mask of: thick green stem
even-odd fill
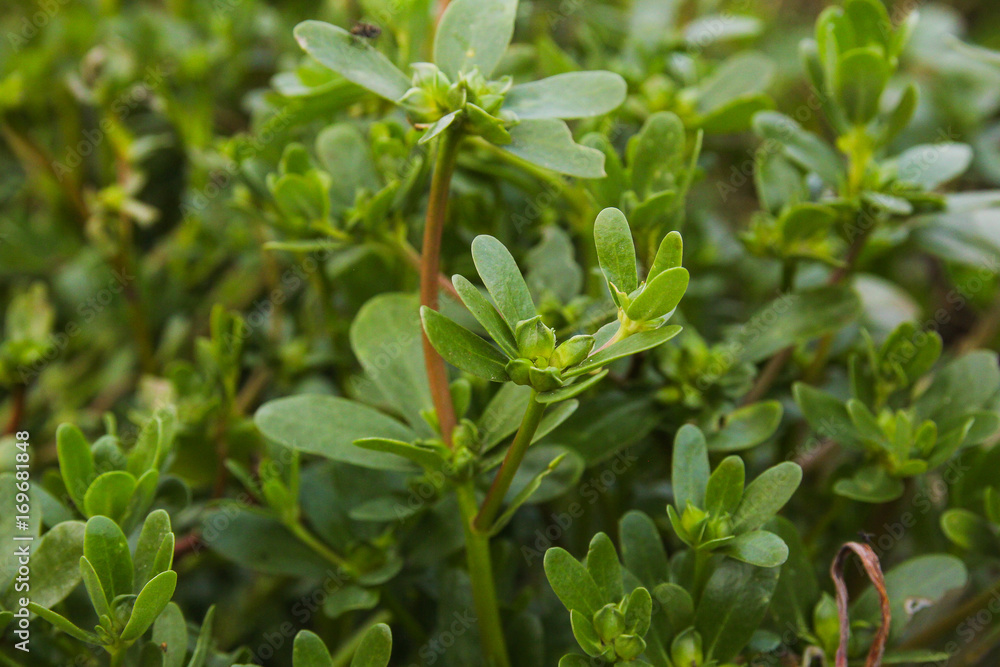
[[[123,667],[127,650],[126,646],[119,645],[114,647],[109,647],[110,659],[110,667]]]
[[[456,162],[461,135],[459,130],[445,131],[440,140],[431,183],[423,240],[420,268],[420,305],[438,310],[438,281],[442,232],[445,224],[450,185]],[[451,437],[456,421],[445,364],[424,333],[423,340],[424,358],[433,401],[443,440],[447,445],[451,446]]]
[[[519,429],[489,490],[481,508],[473,523],[473,528],[479,532],[488,531],[495,521],[507,492],[533,438],[545,409],[545,405],[536,401],[537,393],[533,390]]]
[[[510,663],[501,622],[492,567],[489,540],[488,535],[475,530],[472,525],[477,509],[474,485],[472,481],[467,481],[456,487],[456,491],[465,535],[466,555],[476,613],[485,661],[488,667],[509,667]]]
[[[700,549],[694,551],[695,556],[693,593],[693,597],[696,603],[700,598],[708,579],[709,571],[709,564],[712,557],[712,552]]]

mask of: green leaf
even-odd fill
[[[563,548],[554,547],[547,550],[544,557],[544,571],[553,590],[568,610],[576,610],[589,618],[604,605],[599,588],[588,570]]]
[[[94,568],[109,602],[118,596],[131,594],[133,590],[133,565],[126,538],[119,527],[109,518],[102,516],[95,516],[86,523],[83,554]]]
[[[110,605],[111,599],[105,591],[93,566],[85,556],[81,556],[79,560],[79,570],[93,608],[98,618],[104,615],[111,617],[113,612]]]
[[[51,608],[67,597],[79,585],[81,578],[79,560],[83,553],[83,544],[86,525],[80,521],[67,521],[56,524],[43,535],[31,555],[32,578],[31,583],[31,600],[44,607]]]
[[[143,635],[169,603],[175,589],[177,580],[177,573],[173,571],[164,571],[152,578],[140,591],[135,601],[131,615],[121,635],[122,641],[131,641]]]
[[[719,564],[710,577],[701,596],[695,616],[694,625],[702,637],[706,657],[722,662],[731,661],[747,644],[762,621],[775,588],[779,572],[779,568],[763,568],[727,559]]]
[[[880,99],[889,79],[889,67],[882,52],[877,47],[864,47],[850,50],[840,56],[837,67],[835,92],[848,120],[856,125],[864,125],[871,121],[878,112]]]
[[[438,312],[422,305],[421,316],[428,339],[441,356],[451,364],[478,377],[497,382],[504,382],[509,379],[505,369],[508,359],[498,350],[481,338]]]
[[[652,612],[652,597],[647,589],[642,587],[634,589],[629,595],[628,598],[626,614],[626,628],[632,633],[642,638],[649,629]]]
[[[420,413],[434,409],[423,359],[422,330],[419,315],[419,303],[415,295],[388,293],[373,297],[362,306],[351,324],[349,334],[351,347],[365,372],[365,379],[373,383],[395,411],[404,416],[410,426],[424,436],[433,435]],[[383,435],[378,432],[367,435]]]
[[[803,168],[815,172],[828,185],[837,186],[844,176],[842,162],[834,150],[815,135],[805,130],[792,118],[776,112],[766,111],[756,115],[753,120],[754,129],[762,138],[774,141],[782,145],[788,158]]]
[[[150,579],[170,567],[172,562],[173,548],[173,534],[171,530],[170,518],[166,511],[160,509],[149,514],[144,521],[136,546],[133,558],[134,566],[134,580],[133,584],[134,592],[138,593]],[[159,569],[162,564],[157,562],[158,556],[163,548],[164,541],[168,542],[170,546],[169,553],[170,559],[163,568]]]
[[[609,537],[602,532],[595,534],[590,543],[586,560],[587,570],[597,585],[603,600],[613,601],[620,600],[624,594],[621,567],[616,550]]]
[[[96,645],[101,645],[101,641],[92,633],[80,629],[67,619],[59,614],[46,608],[40,606],[36,603],[30,601],[28,605],[29,610],[50,623],[58,629],[81,641]]]
[[[725,41],[745,39],[759,35],[763,29],[763,22],[754,16],[735,14],[728,12],[721,14],[704,14],[689,22],[683,30],[684,39],[688,44],[696,49],[701,49],[711,44]]]
[[[741,132],[751,127],[754,116],[763,111],[772,110],[775,105],[771,97],[763,93],[753,93],[736,98],[704,114],[696,119],[696,126],[707,134],[719,134]]]
[[[783,411],[780,401],[761,401],[738,409],[730,413],[721,429],[707,438],[708,450],[712,452],[727,452],[740,451],[754,447],[764,442],[774,434],[781,421]]]
[[[762,92],[770,83],[776,68],[774,62],[762,53],[751,51],[745,51],[732,56],[719,65],[713,73],[702,81],[697,90],[697,105],[699,113],[706,114],[744,96]]]
[[[901,636],[914,616],[907,611],[914,602],[922,602],[924,607],[937,602],[949,591],[965,586],[968,580],[968,572],[962,561],[953,556],[942,554],[932,554],[912,558],[894,567],[885,574],[885,582],[893,620],[890,632],[890,642]],[[875,625],[880,621],[878,593],[869,586],[850,607],[851,619],[867,621]]]
[[[837,212],[830,207],[809,202],[804,202],[791,205],[780,215],[779,222],[786,245],[812,239],[825,237],[837,219]]]
[[[743,495],[745,479],[745,469],[742,459],[738,456],[732,455],[722,461],[709,477],[705,491],[705,509],[714,514],[731,513],[735,512]]]
[[[812,560],[805,548],[798,530],[789,520],[779,516],[768,522],[765,527],[776,534],[785,542],[789,552],[788,558],[781,568],[779,579],[769,610],[780,627],[795,629],[802,633],[812,628],[810,620],[813,609],[820,597],[820,591]]]
[[[861,436],[856,430],[844,403],[823,391],[814,388],[804,383],[797,383],[792,387],[795,400],[813,431],[821,437],[831,439],[846,447],[862,448]]]
[[[604,154],[595,149],[576,144],[568,127],[561,119],[532,119],[523,121],[509,128],[512,143],[502,146],[503,149],[532,164],[566,175],[582,178],[600,178],[604,176]]]
[[[573,377],[596,370],[618,359],[651,349],[669,340],[678,334],[681,330],[680,325],[670,325],[651,330],[639,332],[612,344],[600,351],[592,355],[579,365],[571,368],[563,373],[564,377]]]
[[[325,225],[330,213],[329,197],[321,181],[313,174],[304,175],[294,174],[285,174],[276,180],[273,190],[274,201],[283,216],[296,227],[304,229],[312,225]]]
[[[510,328],[512,333],[520,321],[533,319],[536,315],[536,309],[524,279],[511,254],[501,242],[491,236],[479,235],[472,242],[472,255],[476,268],[497,308]]]
[[[805,343],[826,333],[838,330],[856,319],[861,312],[861,303],[856,293],[847,286],[828,286],[782,295],[759,310],[737,333],[731,343],[740,360],[751,362],[761,361],[789,345]]]
[[[669,623],[669,628],[673,633],[677,633],[691,625],[694,617],[694,603],[689,592],[678,584],[672,583],[663,583],[655,587],[653,595],[661,607]]]
[[[309,19],[297,25],[294,31],[295,37],[302,49],[320,63],[352,82],[390,101],[397,102],[411,86],[409,79],[384,56],[365,41],[334,25]]]
[[[627,310],[627,318],[637,322],[653,320],[664,316],[673,311],[680,301],[686,291],[689,280],[689,274],[685,268],[678,267],[664,271],[648,282],[638,296],[632,301]]]
[[[196,642],[192,657],[187,667],[205,667],[206,662],[212,639],[212,631],[214,624],[215,605],[209,607],[204,617]]]
[[[391,656],[392,636],[389,627],[382,622],[371,627],[365,634],[351,662],[351,667],[387,667]]]
[[[626,569],[637,577],[644,586],[652,588],[667,579],[669,570],[667,558],[661,537],[652,519],[644,513],[636,510],[631,510],[622,517],[619,523],[619,531],[622,549],[622,556]]]
[[[664,237],[659,246],[650,269],[647,276],[647,283],[653,280],[662,273],[670,269],[676,268],[681,266],[683,255],[683,242],[680,233],[676,231],[672,231]]]
[[[909,124],[916,110],[919,99],[919,92],[917,86],[911,82],[906,85],[899,100],[884,122],[880,139],[881,145],[886,145],[893,141]]]
[[[608,374],[609,370],[605,369],[580,381],[551,391],[539,393],[536,397],[537,402],[545,404],[551,404],[560,402],[577,396],[598,383]]]
[[[158,409],[151,418],[144,423],[136,443],[128,455],[128,461],[127,470],[137,478],[140,478],[151,469],[159,470],[175,437],[177,426],[177,420],[176,409]]]
[[[627,89],[626,82],[620,75],[605,71],[585,71],[564,73],[512,87],[505,97],[503,109],[514,112],[522,120],[544,118],[573,119],[602,115],[615,109],[625,100]]]
[[[330,177],[331,184],[330,193],[334,211],[341,212],[355,204],[357,191],[362,190],[372,193],[380,190],[380,183],[375,169],[367,139],[356,126],[345,123],[335,123],[322,130],[316,138],[315,147],[316,154],[325,171]]]
[[[926,190],[932,190],[945,183],[952,180],[965,173],[972,161],[973,155],[972,148],[965,143],[946,142],[935,144],[925,144],[911,147],[895,158],[896,176],[898,180],[918,186]]]
[[[890,476],[884,468],[876,465],[872,465],[861,468],[851,478],[838,480],[833,487],[834,493],[860,502],[877,503],[889,502],[902,496],[904,489],[903,481]]]
[[[84,495],[96,475],[93,456],[89,444],[83,434],[77,426],[68,423],[59,425],[56,436],[57,444],[57,453],[61,475],[68,494],[81,513],[85,507]]]
[[[696,426],[685,424],[680,428],[675,436],[672,463],[672,484],[675,507],[681,512],[690,504],[704,509],[706,489],[710,475],[707,447],[704,435]]]
[[[755,530],[740,534],[722,548],[723,553],[737,560],[761,567],[771,568],[781,565],[788,559],[788,547],[781,538],[773,533],[763,530]]]
[[[488,530],[489,535],[494,536],[500,532],[510,521],[520,507],[530,500],[532,496],[541,486],[545,478],[555,470],[568,454],[564,452],[552,460],[547,467],[535,474],[530,480],[510,501],[503,512]]]
[[[391,453],[411,461],[427,469],[440,471],[447,463],[440,453],[429,448],[396,440],[381,438],[363,438],[355,441],[354,445],[373,451]]]
[[[440,19],[434,41],[434,63],[455,82],[460,72],[466,72],[476,67],[484,77],[489,78],[500,61],[512,38],[517,8],[517,0],[452,0]]]
[[[242,508],[233,503],[223,505],[205,514],[202,524],[202,532],[214,538],[207,542],[210,549],[241,566],[261,573],[301,577],[324,577],[330,565],[310,548],[300,542],[277,518],[256,509]],[[402,460],[393,456],[393,460]]]
[[[378,591],[355,585],[346,585],[332,592],[323,603],[323,610],[325,615],[332,619],[338,618],[347,612],[372,609],[379,603],[380,595]],[[389,520],[399,520],[399,514],[392,513]]]
[[[651,115],[645,122],[639,133],[628,144],[628,156],[632,189],[641,200],[646,200],[651,193],[672,188],[675,173],[684,165],[685,135],[684,124],[678,116],[671,112],[658,112]]]
[[[599,213],[594,224],[594,235],[599,263],[606,279],[620,291],[628,294],[634,291],[638,285],[635,250],[629,225],[623,213],[615,208],[606,208]]]
[[[452,125],[462,112],[462,110],[455,110],[441,117],[428,127],[417,143],[424,144],[430,141],[439,135]]]
[[[946,510],[941,517],[941,527],[948,539],[963,549],[986,554],[1000,552],[1000,541],[992,524],[984,518],[968,510],[958,508]]]
[[[456,275],[451,279],[462,301],[465,305],[494,341],[511,358],[518,357],[517,344],[512,329],[506,322],[498,311],[475,286],[462,276]]]
[[[319,636],[309,630],[300,630],[295,637],[293,647],[293,667],[334,667],[333,661],[325,644]]]
[[[573,634],[581,648],[589,655],[595,657],[600,655],[602,651],[602,642],[594,626],[593,620],[574,608],[570,613],[571,627]],[[584,664],[590,665],[589,661]]]
[[[88,489],[84,499],[85,513],[89,516],[105,516],[117,522],[123,518],[128,508],[129,501],[136,488],[136,479],[129,473],[122,471],[110,471],[97,477]]]
[[[253,420],[264,436],[287,447],[339,461],[371,468],[394,470],[412,470],[409,463],[393,455],[369,451],[353,446],[355,440],[367,437],[379,437],[408,442],[415,439],[415,434],[399,422],[369,407],[354,401],[323,395],[299,395],[270,401],[257,410]]]
[[[756,529],[777,513],[788,501],[800,484],[802,477],[802,470],[798,464],[790,461],[785,461],[765,471],[747,486],[740,504],[733,516],[733,530],[737,533]]]
[[[158,646],[166,646],[163,650],[164,660],[163,667],[182,667],[187,653],[187,628],[185,620],[179,606],[171,601],[153,624],[152,641]]]

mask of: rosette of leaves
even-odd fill
[[[337,26],[310,20],[296,26],[295,35],[302,48],[320,63],[362,87],[403,108],[415,124],[426,129],[421,142],[429,141],[447,130],[480,137],[529,162],[561,173],[590,179],[604,176],[602,153],[575,143],[564,120],[601,115],[619,106],[626,96],[626,84],[620,76],[609,72],[572,72],[514,86],[510,77],[491,78],[512,38],[518,0],[457,0],[449,4],[439,23],[434,42],[434,63],[412,63],[413,77],[409,78],[368,42]]]
[[[947,200],[934,190],[966,171],[973,155],[966,144],[950,142],[912,146],[897,154],[887,154],[894,141],[909,124],[917,108],[918,89],[910,82],[886,112],[882,101],[902,50],[918,18],[915,10],[899,25],[893,25],[883,4],[877,0],[849,0],[841,7],[828,7],[816,21],[816,38],[802,41],[801,52],[810,81],[823,102],[822,109],[838,137],[835,146],[803,128],[796,120],[775,111],[757,113],[752,123],[757,134],[765,141],[759,152],[755,180],[764,211],[757,215],[744,239],[754,252],[788,259],[807,258],[836,265],[840,244],[829,232],[838,231],[844,244],[870,233],[878,222],[908,219],[917,213],[943,209]],[[725,193],[736,190],[732,184],[719,187]]]
[[[536,401],[545,404],[566,400],[594,385],[608,372],[603,368],[615,360],[655,347],[679,333],[680,326],[664,326],[686,290],[689,273],[681,267],[681,236],[674,232],[666,238],[646,282],[638,284],[635,251],[627,221],[618,209],[605,209],[597,218],[594,233],[601,264],[619,309],[618,320],[602,328],[596,335],[578,335],[557,344],[554,331],[542,322],[520,270],[507,249],[493,237],[478,236],[471,245],[474,261],[491,301],[466,279],[458,275],[452,280],[465,305],[494,341],[496,347],[446,316],[425,307],[421,311],[425,332],[437,351],[450,363],[476,376],[496,382],[511,382],[531,387],[537,394]]]
[[[684,220],[684,202],[697,171],[697,161],[701,150],[702,132],[698,131],[692,140],[687,138],[684,124],[676,114],[669,112],[658,112],[649,116],[638,133],[629,139],[624,163],[611,143],[602,133],[591,133],[582,138],[581,143],[599,150],[605,155],[606,178],[587,182],[587,187],[600,205],[621,208],[639,237],[648,247],[642,247],[647,258],[652,257],[665,230],[682,228]]]
[[[589,656],[614,664],[651,665],[655,667],[731,667],[762,621],[778,580],[778,568],[760,568],[731,560],[718,561],[701,591],[694,592],[689,559],[682,553],[669,560],[654,521],[642,512],[630,511],[619,521],[621,564],[611,540],[601,532],[594,537],[583,564],[557,546],[546,551],[544,568],[551,587],[570,613],[571,626],[578,645]],[[563,667],[577,667],[593,663],[577,653],[564,656],[559,664]]]
[[[687,325],[671,346],[662,346],[656,350],[656,367],[668,381],[656,392],[657,399],[671,408],[675,408],[679,416],[678,422],[686,421],[693,414],[714,416],[720,414],[747,392],[751,385],[755,372],[754,365],[736,359],[726,343],[709,344],[693,327]]]
[[[652,611],[652,598],[648,590],[640,586],[633,587],[627,595],[623,582],[623,571],[615,548],[606,534],[598,533],[592,539],[584,565],[563,549],[557,547],[547,550],[544,559],[545,573],[554,591],[569,612],[574,636],[585,653],[594,658],[601,658],[608,664],[649,665],[641,657],[646,649],[645,636],[650,626]],[[560,667],[575,667],[592,664],[589,660],[577,654],[563,656],[559,663]]]
[[[706,47],[713,44],[747,40],[757,36],[763,29],[762,21],[753,16],[730,12],[687,17],[675,7],[651,0],[642,0],[632,4],[622,68],[631,82],[634,78],[638,91],[636,105],[641,100],[652,112],[667,109],[677,113],[688,128],[702,130],[709,134],[743,131],[748,128],[753,115],[758,111],[773,108],[774,102],[765,92],[772,80],[776,67],[772,60],[757,51],[741,51],[721,62],[713,62],[703,57]]]
[[[174,446],[177,423],[174,408],[162,408],[143,424],[134,445],[127,451],[123,449],[121,439],[117,436],[115,423],[108,419],[109,432],[91,444],[76,425],[62,424],[57,431],[56,442],[62,488],[52,488],[53,502],[65,516],[72,516],[72,511],[60,504],[57,498],[67,497],[82,516],[89,518],[103,516],[109,518],[128,532],[144,518],[157,493],[162,472],[166,467]]]
[[[672,475],[674,505],[666,507],[673,530],[683,542],[694,549],[699,558],[718,552],[737,560],[762,567],[776,567],[784,562],[789,552],[781,537],[761,528],[789,501],[802,479],[801,467],[792,462],[784,462],[770,468],[745,487],[745,469],[742,459],[735,455],[725,458],[714,470],[710,469],[707,443],[699,428],[687,424],[678,431],[674,444]]]
[[[61,614],[33,602],[29,604],[30,610],[75,639],[102,647],[110,654],[113,666],[123,664],[126,653],[134,646],[143,653],[151,649],[160,652],[160,646],[137,644],[169,604],[175,588],[178,576],[171,568],[174,552],[174,538],[167,513],[158,509],[146,517],[132,553],[125,535],[117,524],[105,516],[95,516],[87,521],[79,565],[79,571],[98,622],[93,632],[82,629]]]
[[[903,479],[920,475],[945,465],[961,448],[984,442],[1000,428],[1000,420],[995,411],[996,393],[1000,388],[1000,372],[996,368],[996,354],[977,350],[940,368],[921,393],[913,394],[941,354],[941,340],[937,334],[920,331],[910,323],[903,323],[877,349],[869,338],[865,351],[850,358],[851,396],[845,400],[802,383],[794,385],[794,396],[807,421],[816,433],[847,448],[865,453],[868,461],[849,478],[838,480],[833,487],[834,493],[863,502],[886,502],[900,497],[904,490]]]
[[[244,162],[244,173],[248,181],[256,185],[257,194],[270,198],[277,214],[273,224],[285,239],[267,243],[264,248],[302,252],[343,246],[364,239],[389,242],[394,240],[391,235],[394,216],[415,194],[428,167],[423,155],[411,155],[411,146],[399,123],[374,123],[366,136],[351,122],[341,122],[330,125],[318,133],[312,147],[312,155],[301,143],[289,143],[285,148],[276,170],[260,177],[258,173],[268,167],[257,158]],[[256,210],[256,203],[244,202],[249,209]]]

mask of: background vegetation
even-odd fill
[[[811,1],[526,0],[517,5],[513,38],[488,82],[468,76],[460,100],[447,87],[459,79],[433,44],[442,6],[428,0],[348,0],[344,2],[25,0],[0,11],[0,427],[0,633],[0,662],[13,665],[293,665],[297,667],[382,663],[403,665],[709,664],[839,665],[840,621],[850,618],[852,665],[886,640],[889,652],[867,664],[994,665],[1000,658],[1000,366],[1000,56],[1000,6],[992,2],[847,1],[844,15]],[[439,271],[487,285],[507,324],[483,330],[463,307],[476,297],[442,277],[440,309],[480,343],[425,313],[434,346],[451,363],[445,383],[427,379],[417,299],[427,230],[445,140],[458,134]],[[22,454],[31,456],[32,653],[17,651],[15,522]],[[375,48],[421,89],[398,105],[369,69],[352,78],[332,54],[340,42],[359,63]],[[574,83],[532,127],[532,94],[504,86],[598,69],[622,77]],[[470,525],[527,408],[521,464],[507,467],[511,489]],[[829,566],[845,542],[856,542],[861,562],[887,572],[883,587],[843,555],[850,611],[837,612]],[[592,365],[583,358],[614,335],[622,312],[636,328],[631,356]],[[499,265],[501,282],[523,273],[532,311],[510,318],[488,272]],[[306,20],[378,27],[376,36],[292,32]],[[500,29],[472,29],[496,2],[483,2],[454,32],[496,43]],[[650,290],[644,308],[629,309],[661,270],[682,272],[684,286]],[[479,366],[447,347],[482,343],[500,357]],[[552,391],[603,364],[608,372],[573,396]],[[550,330],[559,342],[582,335],[583,357],[546,348]],[[879,587],[887,591],[892,630],[880,637]],[[452,76],[446,83],[410,64],[430,61]],[[462,112],[451,128],[433,125],[452,109]],[[534,391],[551,405],[531,420]]]

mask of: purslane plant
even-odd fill
[[[996,603],[1000,380],[997,347],[998,192],[968,190],[998,183],[996,53],[962,45],[961,8],[887,8],[878,0],[848,0],[823,12],[801,49],[804,77],[786,63],[793,5],[753,7],[754,16],[652,0],[563,4],[481,0],[330,5],[320,12],[345,28],[308,20],[293,32],[290,7],[251,0],[237,12],[204,3],[65,5],[40,29],[17,7],[0,19],[11,47],[0,65],[0,164],[10,176],[0,234],[4,313],[0,366],[5,428],[0,449],[0,536],[20,536],[31,557],[29,609],[23,561],[0,557],[0,663],[26,661],[9,637],[31,636],[30,664],[111,664],[115,667],[384,667],[388,664],[709,667],[767,664],[880,664],[994,664],[998,621],[975,615]],[[843,540],[863,558],[872,586],[844,576]],[[971,34],[985,34],[999,14],[980,2]],[[146,78],[144,68],[166,65],[167,76]]]

